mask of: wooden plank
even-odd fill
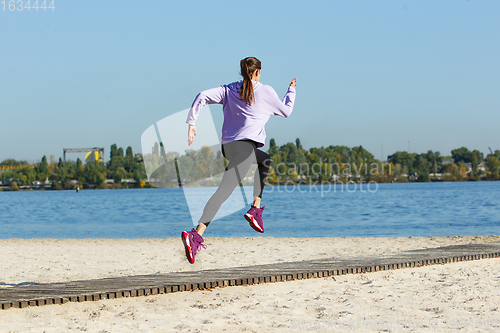
[[[343,258],[332,258],[295,262],[197,271],[135,276],[32,285],[0,289],[0,309],[21,308],[53,304],[63,304],[67,302],[77,302],[160,294],[190,290],[286,281],[309,278],[321,278],[338,275],[374,272],[384,270],[404,268],[490,258],[498,258],[500,254],[500,243],[473,244],[409,251],[390,256],[366,256]]]

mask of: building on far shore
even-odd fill
[[[416,181],[418,180],[418,176],[417,172],[410,172],[408,175],[408,181]]]

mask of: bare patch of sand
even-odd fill
[[[99,278],[198,270],[274,263],[338,257],[346,257],[364,255],[389,255],[403,251],[452,245],[493,242],[500,241],[500,236],[454,236],[448,237],[365,238],[276,238],[266,237],[244,238],[214,238],[206,237],[207,250],[201,249],[193,265],[187,262],[180,238],[154,239],[0,239],[0,287],[26,282],[47,283]]]

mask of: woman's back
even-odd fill
[[[230,84],[206,90],[200,93],[196,98],[191,107],[186,123],[194,125],[202,107],[207,104],[223,104],[224,120],[222,134],[222,143],[232,142],[231,141],[248,139],[257,142],[261,148],[264,145],[266,136],[265,131],[265,125],[271,115],[278,115],[284,117],[288,117],[292,111],[295,98],[295,88],[290,85],[284,99],[280,100],[273,88],[258,81],[252,81],[253,86],[254,98],[252,104],[248,105],[239,92],[243,82],[238,81]]]
[[[250,139],[258,142],[260,147],[264,145],[266,135],[265,132],[265,126],[270,116],[277,115],[285,117],[289,116],[293,109],[293,104],[295,97],[295,92],[293,88],[290,88],[282,102],[275,91],[271,86],[262,84],[258,81],[252,81],[253,85],[254,99],[252,104],[248,105],[241,97],[239,91],[243,83],[241,80],[221,87],[225,90],[223,99],[221,104],[223,104],[224,120],[222,132],[222,143],[244,139]]]

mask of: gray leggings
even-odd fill
[[[217,190],[208,201],[204,209],[203,214],[198,222],[208,226],[222,205],[229,197],[248,172],[252,164],[258,165],[254,178],[254,189],[253,193],[254,197],[262,197],[264,187],[271,160],[269,155],[261,150],[257,149],[257,143],[251,140],[242,140],[238,141],[233,141],[222,145],[222,152],[225,158],[229,161],[220,184]]]

